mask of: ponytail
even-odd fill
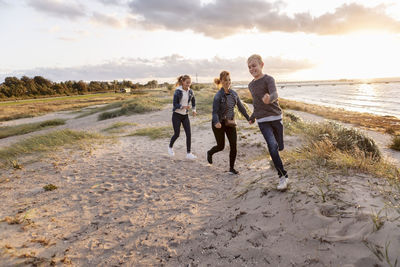
[[[222,80],[223,80],[228,76],[231,74],[227,71],[223,71],[220,73],[220,77],[218,78],[214,78],[214,83],[217,87],[219,90],[222,86]]]
[[[185,80],[190,79],[191,79],[189,75],[182,75],[178,77],[177,80],[176,84],[174,85],[177,87],[182,85]]]

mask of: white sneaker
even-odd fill
[[[197,158],[194,154],[190,153],[187,153],[187,154],[186,158],[189,159],[196,159]]]
[[[290,179],[284,176],[283,175],[280,179],[279,185],[277,187],[278,190],[283,190],[287,189],[288,184],[289,180]]]
[[[174,156],[175,154],[173,150],[174,149],[168,146],[168,153],[170,156]]]

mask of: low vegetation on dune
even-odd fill
[[[52,112],[71,110],[75,110],[95,105],[101,105],[130,98],[133,96],[111,93],[104,94],[88,95],[69,96],[54,98],[24,100],[12,102],[0,102],[0,121],[6,121],[24,118],[34,117],[46,114]]]
[[[20,166],[18,158],[35,153],[52,151],[60,147],[67,145],[77,145],[82,144],[82,141],[87,140],[93,140],[103,138],[99,135],[80,131],[74,131],[66,129],[64,130],[54,131],[49,133],[28,138],[10,146],[0,149],[0,167],[4,168],[4,167],[12,165],[15,169],[15,166]]]
[[[392,140],[392,144],[390,145],[390,149],[391,148],[395,150],[400,151],[400,135],[396,135],[398,136],[393,136]]]
[[[33,123],[23,124],[15,126],[6,126],[0,127],[0,139],[5,138],[12,136],[19,135],[27,134],[28,133],[42,130],[46,128],[53,127],[65,124],[65,120],[61,119],[54,119],[36,123]]]
[[[171,126],[163,126],[159,127],[151,127],[139,129],[132,133],[127,136],[146,136],[150,138],[151,139],[155,139],[171,137],[173,134],[173,130]]]
[[[153,111],[162,110],[163,106],[170,102],[170,99],[167,100],[165,99],[156,98],[148,96],[146,97],[136,97],[132,99],[118,103],[121,105],[118,109],[101,113],[98,116],[98,120],[104,120],[113,118],[121,116],[125,116]]]
[[[339,124],[333,122],[317,123],[305,123],[299,118],[292,114],[286,118],[291,118],[290,121],[286,122],[291,130],[302,134],[305,140],[305,144],[291,151],[284,151],[283,156],[287,163],[297,171],[300,176],[317,175],[326,168],[330,173],[347,174],[354,172],[359,172],[371,174],[377,177],[381,177],[398,180],[400,179],[400,170],[392,164],[387,162],[381,155],[380,151],[374,140],[366,136],[356,129],[349,129]]]
[[[117,133],[124,132],[124,129],[122,128],[129,126],[134,126],[138,125],[136,123],[122,122],[118,122],[114,123],[101,131],[113,134],[111,133]]]

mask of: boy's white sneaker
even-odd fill
[[[173,150],[174,149],[168,146],[168,153],[170,156],[174,156],[175,154]]]
[[[186,158],[189,159],[196,159],[197,158],[194,154],[190,153],[187,153],[187,154]]]
[[[289,180],[290,179],[284,176],[282,176],[281,178],[280,176],[280,179],[279,183],[277,187],[278,190],[283,190],[287,189],[288,184]]]

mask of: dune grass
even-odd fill
[[[400,151],[400,135],[396,136],[393,136],[391,146],[390,144],[390,148],[395,150]]]
[[[66,145],[78,144],[86,140],[91,142],[91,140],[98,139],[102,137],[98,135],[80,131],[74,131],[67,129],[63,130],[55,131],[45,134],[28,138],[10,146],[0,149],[0,166],[3,167],[11,165],[13,161],[14,163],[20,157],[35,153],[53,151],[53,150]]]
[[[319,176],[321,171],[346,175],[359,172],[373,175],[377,177],[400,180],[400,170],[392,164],[385,161],[373,139],[370,138],[355,129],[348,129],[339,124],[330,122],[326,123],[306,123],[302,121],[291,121],[291,127],[296,129],[304,135],[306,142],[303,146],[291,151],[286,151],[281,154],[285,162],[301,176]]]
[[[64,119],[54,119],[36,123],[31,123],[14,126],[8,126],[0,127],[0,139],[12,136],[27,134],[28,133],[37,131],[42,130],[49,127],[53,127],[66,124]]]
[[[113,103],[114,105],[118,104],[120,108],[116,110],[100,113],[97,120],[104,120],[113,118],[121,116],[126,116],[135,114],[139,114],[147,112],[161,110],[165,104],[170,102],[170,99],[164,99],[156,98],[148,96],[149,97],[138,97],[131,99],[127,101],[117,103]]]
[[[110,126],[102,130],[102,131],[110,133],[116,133],[123,132],[122,128],[126,127],[127,126],[134,126],[138,125],[136,123],[122,122],[117,122],[115,123],[114,123]]]
[[[52,112],[68,110],[73,110],[94,105],[106,104],[112,102],[118,101],[130,98],[133,96],[111,93],[99,94],[87,95],[71,96],[52,98],[37,99],[14,101],[16,102],[0,102],[0,121],[5,121],[24,118],[34,117]]]
[[[172,136],[173,134],[173,130],[171,126],[164,126],[160,127],[150,127],[136,130],[136,131],[128,135],[129,136],[146,136],[150,138],[151,139],[167,138]]]

